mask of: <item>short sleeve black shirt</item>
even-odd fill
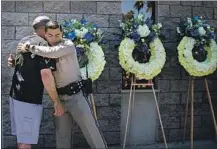
[[[27,52],[29,53],[23,53],[23,64],[21,65],[16,65],[12,80],[12,84],[10,94],[10,96],[17,100],[29,103],[37,104],[41,104],[42,102],[43,91],[44,89],[40,71],[43,69],[50,69],[53,71],[57,70],[56,69],[56,63],[55,59],[44,58],[40,56],[32,54],[33,53]],[[34,35],[28,36],[22,39],[21,42],[29,41],[31,45],[35,45],[48,46],[47,42],[42,38],[35,34]]]

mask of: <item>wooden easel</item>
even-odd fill
[[[185,141],[186,131],[187,120],[188,114],[188,106],[190,90],[191,90],[191,131],[190,135],[191,143],[191,149],[195,148],[194,147],[193,141],[194,135],[194,79],[196,79],[190,76],[189,79],[188,91],[187,95],[186,106],[185,115],[184,128],[184,132],[183,141]],[[217,127],[214,111],[212,103],[209,89],[208,85],[207,80],[208,79],[204,78],[206,90],[208,98],[208,100],[210,107],[212,115],[214,125],[216,136],[217,134]]]
[[[150,81],[149,79],[148,83],[136,83],[136,79],[134,75],[131,79],[131,85],[130,90],[129,103],[128,108],[127,119],[125,129],[124,140],[123,145],[123,149],[125,149],[127,137],[128,130],[129,128],[129,116],[131,119],[133,109],[134,109],[135,92],[135,87],[139,85],[142,86],[151,86],[152,88],[152,90],[155,100],[157,111],[160,123],[163,136],[164,142],[166,149],[168,149],[167,143],[165,135],[163,126],[162,122],[159,108],[157,99],[156,94],[154,89],[154,85],[151,79]],[[133,93],[133,97],[132,99],[132,95]],[[131,106],[132,103],[132,108]]]

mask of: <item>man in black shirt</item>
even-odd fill
[[[61,116],[64,112],[64,108],[59,100],[55,85],[54,79],[51,71],[55,71],[56,67],[55,59],[51,59],[45,58],[35,55],[31,53],[17,53],[15,59],[15,69],[12,80],[12,84],[10,92],[10,104],[11,126],[12,135],[16,135],[19,149],[31,149],[31,144],[37,144],[38,142],[39,131],[41,119],[42,111],[42,100],[44,85],[47,91],[54,103],[55,113],[56,116]],[[32,44],[48,46],[47,42],[44,40],[45,30],[44,28],[46,23],[51,19],[45,16],[39,16],[34,20],[33,25],[35,32],[34,34],[26,37],[21,40],[21,44],[27,41]]]

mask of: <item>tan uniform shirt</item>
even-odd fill
[[[40,46],[30,46],[30,51],[35,54],[38,55],[50,58],[54,58],[57,60],[56,67],[57,70],[53,72],[53,73],[55,80],[57,89],[58,88],[68,85],[70,83],[81,80],[81,75],[79,66],[76,53],[76,50],[73,42],[67,39],[63,39],[58,45],[52,47]]]

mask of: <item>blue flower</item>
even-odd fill
[[[144,44],[140,46],[139,51],[143,52],[147,52],[148,51],[148,47],[147,44]]]
[[[76,52],[78,57],[79,56],[83,53],[84,49],[80,47],[76,47]]]
[[[151,41],[155,38],[155,34],[156,35],[154,31],[152,32],[148,35],[148,39]]]
[[[94,36],[89,32],[84,35],[84,39],[86,39],[89,43],[94,40]]]
[[[74,40],[76,36],[74,30],[73,32],[69,32],[67,36],[68,39]]]
[[[198,21],[199,19],[199,17],[198,16],[194,16],[193,19],[194,21]]]
[[[63,24],[64,27],[68,27],[72,26],[72,23],[70,22],[66,22],[66,20]]]
[[[94,26],[93,24],[94,28],[98,28],[98,27],[95,23]]]
[[[147,18],[145,22],[145,23],[150,29],[152,22],[153,21],[149,18]]]
[[[138,42],[140,40],[140,36],[137,32],[133,32],[131,35],[131,37],[134,41]]]
[[[86,24],[87,21],[83,18],[82,18],[80,22],[82,23],[80,24]]]

